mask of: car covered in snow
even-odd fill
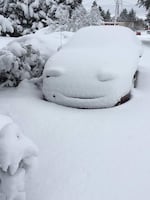
[[[66,45],[65,45],[47,61],[43,74],[43,95],[46,100],[67,106],[79,108],[101,108],[112,107],[127,101],[130,97],[132,88],[137,75],[138,65],[141,54],[141,43],[133,31],[128,28],[119,26],[92,26],[83,28],[76,32]]]

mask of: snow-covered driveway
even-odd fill
[[[27,186],[27,200],[120,200],[150,200],[150,194],[150,125],[150,68],[149,64],[150,50],[150,46],[144,46],[144,54],[141,63],[138,86],[134,91],[133,98],[127,103],[117,107],[107,109],[87,110],[69,108],[57,105],[41,100],[41,93],[33,86],[26,82],[22,84],[16,89],[11,89],[0,91],[0,105],[1,111],[11,115],[16,123],[17,121],[24,131],[37,145],[40,150],[39,163],[39,167],[31,179],[29,178]]]

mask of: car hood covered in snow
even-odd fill
[[[120,99],[120,98],[129,93],[132,87],[132,80],[138,66],[139,58],[141,51],[141,46],[139,41],[131,30],[127,28],[114,26],[112,27],[100,26],[102,27],[89,27],[79,30],[63,48],[48,60],[45,67],[43,85],[43,92],[46,99],[56,103],[65,105],[67,106],[83,108],[91,108],[110,107],[116,104]]]

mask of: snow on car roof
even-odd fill
[[[80,68],[80,73],[83,69],[84,72],[88,70],[99,70],[105,68],[104,71],[108,70],[111,71],[115,68],[118,74],[121,70],[117,68],[122,68],[121,73],[125,70],[130,72],[129,73],[133,70],[134,72],[137,67],[139,54],[141,50],[140,40],[136,37],[134,32],[128,28],[119,26],[92,26],[88,27],[83,28],[76,32],[66,45],[63,46],[61,50],[49,59],[45,67],[45,71],[46,70],[52,67],[62,68],[64,69],[76,71]]]
[[[74,47],[72,48],[79,47],[84,47],[82,48],[89,47],[100,47],[104,45],[108,45],[110,46],[112,44],[118,45],[122,47],[122,45],[127,47],[131,47],[134,44],[139,45],[139,41],[138,40],[135,36],[135,34],[133,31],[126,27],[120,26],[91,26],[89,27],[85,27],[76,32],[69,42],[66,46],[67,47]]]

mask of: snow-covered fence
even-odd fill
[[[38,153],[37,147],[26,137],[23,134],[19,127],[10,120],[10,122],[6,123],[7,124],[3,126],[0,131],[0,199],[9,200],[25,200],[25,179],[29,169],[32,167],[33,163],[37,157]],[[0,116],[0,119],[4,117]]]

